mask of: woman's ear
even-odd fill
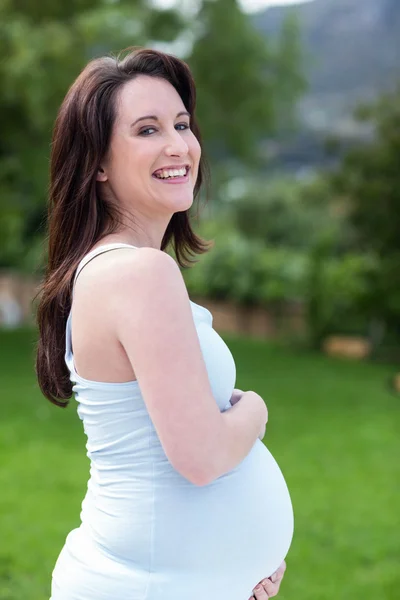
[[[103,167],[99,167],[98,170],[97,174],[96,181],[104,182],[108,180],[107,176]]]

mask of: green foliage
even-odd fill
[[[295,252],[288,248],[273,248],[265,247],[260,255],[257,275],[261,281],[261,292],[260,299],[264,305],[269,305],[279,303],[289,303],[295,301],[302,301],[305,297],[306,291],[307,275],[309,267],[309,259],[306,253]]]
[[[250,244],[233,230],[220,230],[214,247],[206,255],[202,256],[197,265],[184,271],[184,277],[189,290],[193,295],[210,297],[219,300],[231,299],[242,303],[255,303],[259,297],[258,288],[258,283],[256,279],[257,263],[257,258],[261,250],[261,245],[256,243]],[[205,236],[205,230],[212,228],[203,226],[201,233]],[[210,233],[206,237],[210,238]]]
[[[381,97],[375,104],[360,107],[357,112],[359,119],[370,123],[375,131],[375,135],[371,143],[356,149],[346,155],[339,169],[332,177],[333,190],[347,198],[349,221],[355,233],[354,246],[362,251],[375,251],[381,261],[375,281],[375,288],[371,290],[369,305],[371,314],[378,315],[400,332],[400,301],[399,297],[400,281],[400,172],[399,167],[400,145],[400,86],[394,91]]]
[[[239,303],[248,304],[271,305],[277,302],[289,302],[293,300],[302,300],[305,296],[305,287],[308,264],[307,256],[286,248],[277,248],[267,247],[258,240],[249,240],[240,235],[232,226],[230,230],[225,225],[225,230],[219,231],[214,247],[206,255],[202,256],[195,266],[184,271],[184,276],[189,292],[195,295],[212,298],[218,300],[226,299]],[[210,227],[203,227],[200,234],[205,235],[206,231],[210,231]],[[218,224],[214,223],[214,228],[218,228]]]
[[[308,188],[312,186],[288,180],[267,181],[261,180],[251,183],[246,194],[232,203],[234,211],[236,227],[249,239],[256,238],[271,246],[306,249],[313,245],[319,238],[321,234],[327,235],[327,230],[331,229],[331,235],[335,238],[340,222],[340,218],[333,215],[328,220],[329,208],[322,202],[316,203],[309,199]]]
[[[332,199],[332,190],[324,178],[316,178],[310,181],[300,182],[290,178],[261,178],[249,177],[239,181],[237,185],[239,189],[236,193],[234,182],[229,187],[230,192],[234,196],[229,203],[233,211],[233,219],[236,227],[246,238],[262,240],[267,246],[297,249],[306,251],[321,243],[330,243],[332,252],[339,254],[350,250],[352,231],[346,220],[346,215]]]
[[[339,257],[330,256],[321,246],[313,249],[310,258],[310,268],[308,273],[307,292],[305,299],[307,310],[308,331],[311,344],[315,347],[319,347],[325,336],[333,333],[369,335],[369,321],[371,316],[368,310],[368,299],[371,292],[371,282],[374,278],[379,267],[379,260],[372,254],[359,254],[349,253]]]
[[[337,253],[334,239],[330,236],[329,223],[326,236],[319,230],[319,241],[312,241],[312,246],[300,248],[267,245],[259,240],[246,238],[237,231],[232,223],[225,221],[215,221],[202,226],[199,233],[210,239],[216,238],[215,245],[206,255],[202,256],[194,267],[184,270],[183,274],[189,293],[195,296],[221,300],[229,300],[240,304],[263,305],[278,315],[286,304],[299,303],[305,305],[307,324],[307,338],[312,347],[318,347],[325,336],[332,333],[341,333],[369,335],[370,321],[376,316],[371,305],[371,300],[379,287],[381,261],[374,252],[364,253],[349,251]]]
[[[284,103],[288,116],[292,114],[295,101],[304,88],[304,82],[300,70],[301,55],[298,40],[298,30],[294,22],[287,23],[277,44],[273,44],[254,29],[247,15],[243,14],[236,0],[204,0],[196,21],[197,37],[189,60],[199,91],[198,107],[199,117],[207,144],[207,152],[213,159],[230,158],[254,166],[258,160],[258,143],[276,129]]]

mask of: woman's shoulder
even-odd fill
[[[77,279],[75,294],[93,294],[98,298],[108,297],[116,292],[129,294],[130,289],[134,289],[138,292],[141,287],[153,286],[158,280],[168,278],[181,277],[179,267],[174,258],[165,252],[152,247],[120,247],[108,252],[100,252],[102,248],[98,245],[92,247],[87,256],[93,253],[95,255],[85,266]],[[95,250],[99,251],[97,255]]]

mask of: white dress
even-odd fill
[[[87,492],[82,503],[81,525],[69,533],[53,571],[51,600],[247,600],[252,594],[252,589],[262,578],[270,576],[279,566],[289,550],[293,534],[293,510],[287,485],[277,463],[262,441],[257,439],[247,456],[232,470],[206,486],[196,486],[179,474],[169,462],[150,418],[138,382],[108,383],[87,380],[76,374],[71,346],[71,312],[66,327],[66,346],[65,359],[69,369],[79,415],[87,437],[87,453],[91,464]],[[209,310],[191,301],[192,313],[215,400],[222,412],[231,408],[230,400],[236,379],[235,362],[228,347],[212,326],[213,317]],[[120,242],[99,247],[84,257],[77,268],[75,278],[86,263],[100,253],[118,248],[135,247]]]

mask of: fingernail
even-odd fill
[[[262,586],[261,585],[257,585],[259,586],[256,586],[255,590],[252,590],[258,592],[262,590]]]
[[[277,574],[275,573],[270,577],[272,578],[270,578],[273,583],[275,583],[277,579]]]

